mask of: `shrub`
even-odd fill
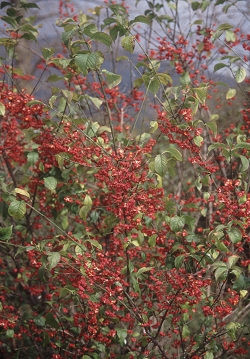
[[[208,2],[193,2],[190,6],[196,20],[190,26],[190,32],[182,33],[175,2],[166,2],[174,16],[159,15],[162,5],[149,2],[144,14],[131,19],[132,12],[122,4],[107,4],[92,10],[93,18],[81,13],[70,17],[63,6],[74,12],[69,2],[60,2],[61,16],[58,26],[62,28],[62,52],[58,53],[48,47],[42,49],[37,88],[44,74],[48,74],[47,82],[53,85],[48,102],[20,89],[20,80],[30,82],[33,74],[22,73],[15,65],[15,54],[22,41],[35,42],[39,30],[23,12],[39,8],[36,4],[19,1],[17,5],[3,1],[0,7],[7,13],[1,18],[7,25],[6,34],[0,41],[6,50],[7,60],[2,59],[1,97],[0,101],[1,155],[0,169],[1,187],[0,213],[1,277],[0,353],[2,358],[129,358],[186,358],[198,359],[248,357],[249,281],[249,217],[250,209],[249,186],[249,97],[242,84],[248,83],[249,36],[227,23],[208,28],[208,18],[197,19],[200,15],[210,11]],[[122,91],[125,75],[106,69],[105,60],[119,41],[125,53],[115,59],[136,74],[129,91]],[[239,89],[217,82],[215,75],[223,68],[231,70]],[[217,129],[220,107],[227,109],[229,102],[237,116],[228,118],[226,129]],[[210,2],[217,9],[223,2],[223,12],[230,11],[231,1]],[[136,64],[130,59],[136,46],[142,51]],[[161,26],[163,36],[154,38],[153,31],[156,23]],[[145,49],[140,40],[145,31],[147,41]],[[216,74],[209,79],[212,65]],[[99,20],[103,9],[108,15]],[[244,53],[237,56],[239,47]],[[237,102],[243,105],[233,107]]]

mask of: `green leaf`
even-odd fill
[[[207,123],[206,124],[206,125],[212,132],[216,137],[217,133],[217,125],[216,121],[211,121]]]
[[[170,227],[172,231],[176,233],[177,232],[181,231],[184,228],[185,224],[185,219],[183,217],[175,216],[170,219]]]
[[[190,331],[187,325],[185,324],[184,323],[182,330],[182,337],[185,339],[190,337]]]
[[[182,74],[181,74],[180,78],[180,82],[182,85],[186,85],[190,84],[191,80],[188,72],[187,71],[185,72]]]
[[[126,36],[122,38],[121,42],[121,46],[127,51],[131,53],[135,52],[134,51],[135,45],[135,37],[133,36]]]
[[[10,329],[7,329],[5,334],[7,338],[13,338],[15,333],[14,334],[14,330]]]
[[[62,80],[64,80],[63,76],[59,76],[55,74],[50,75],[47,79],[47,82],[56,82]]]
[[[95,40],[104,44],[109,47],[112,45],[112,38],[107,34],[103,32],[95,32],[95,33],[91,35],[91,39],[94,40]]]
[[[38,33],[38,30],[34,27],[32,25],[25,23],[27,24],[22,25],[20,28],[21,31],[24,32]]]
[[[233,244],[236,244],[242,240],[242,235],[239,229],[235,228],[237,227],[233,227],[229,230],[227,230],[227,233],[230,239]]]
[[[156,156],[155,161],[155,169],[156,173],[157,173],[162,177],[166,174],[167,170],[167,165],[168,161],[165,155],[160,154]]]
[[[110,89],[114,88],[115,86],[119,85],[120,81],[121,83],[122,77],[123,76],[115,74],[106,70],[107,69],[103,69],[102,72],[105,73],[107,81],[108,87]]]
[[[117,15],[117,16],[122,15],[126,15],[127,13],[127,11],[125,7],[121,5],[117,4],[111,4],[113,5],[109,5],[109,7],[113,13]]]
[[[37,326],[44,327],[45,325],[45,318],[41,316],[36,316],[38,317],[34,317],[34,322]]]
[[[36,104],[41,105],[43,106],[45,104],[41,101],[37,100],[31,100],[33,101],[29,101],[26,105],[30,107],[34,105],[38,105]]]
[[[20,37],[23,39],[29,40],[33,40],[36,41],[37,40],[36,36],[32,33],[25,33]]]
[[[134,80],[133,85],[134,88],[140,88],[144,82],[142,78],[136,78],[138,79]]]
[[[237,148],[242,149],[246,149],[250,151],[250,143],[242,142],[237,144],[234,146],[234,149],[239,149]]]
[[[246,77],[247,74],[245,68],[241,67],[239,67],[237,71],[235,73],[235,78],[237,83],[239,83],[243,82]]]
[[[51,191],[55,191],[55,190],[57,186],[57,181],[54,177],[50,176],[48,178],[47,176],[44,180],[44,183],[45,187]]]
[[[222,63],[217,63],[214,67],[214,72],[215,72],[221,69],[221,68],[228,67],[226,64]]]
[[[240,155],[239,156],[241,160],[242,165],[241,170],[241,172],[245,172],[244,171],[248,170],[249,166],[249,159],[244,156]]]
[[[250,278],[246,277],[242,274],[240,274],[236,279],[234,282],[233,287],[233,289],[238,291],[245,290],[250,288]]]
[[[207,351],[204,357],[204,359],[214,359],[214,355],[213,352],[209,351]]]
[[[157,73],[156,75],[161,84],[166,85],[170,84],[169,83],[171,84],[173,81],[170,75],[169,75],[165,73]]]
[[[25,9],[34,8],[40,9],[38,5],[34,3],[28,3],[20,2],[20,7]]]
[[[225,252],[229,252],[229,250],[225,245],[222,241],[221,243],[219,240],[215,242],[216,248],[220,251]]]
[[[125,344],[125,340],[127,336],[127,331],[126,329],[118,328],[116,329],[117,337],[118,335],[120,345],[123,346]]]
[[[5,105],[2,103],[0,103],[0,116],[4,116],[5,114]]]
[[[3,9],[4,7],[12,5],[10,2],[5,1],[1,1],[0,9]]]
[[[166,152],[171,154],[177,161],[182,161],[182,155],[180,151],[173,147],[169,147],[168,149],[163,152],[163,153],[167,153]]]
[[[185,257],[184,255],[180,255],[176,257],[175,260],[175,268],[179,269],[181,268],[184,261]]]
[[[100,126],[97,131],[98,136],[99,135],[105,132],[109,132],[110,134],[111,130],[110,127],[106,126]]]
[[[158,128],[158,122],[156,121],[150,121],[150,133],[151,133],[155,132]]]
[[[199,2],[195,1],[191,3],[192,10],[195,11],[200,8],[201,4]]]
[[[220,5],[226,2],[228,0],[217,0],[215,4],[215,6]]]
[[[90,53],[86,54],[80,54],[75,56],[75,62],[78,67],[80,72],[85,76],[88,74],[89,70],[95,70],[97,67],[98,62],[98,58],[97,53]]]
[[[144,83],[147,88],[148,91],[151,92],[154,96],[156,95],[158,91],[160,86],[160,82],[157,77],[156,75],[152,77],[153,76],[143,75],[142,74],[142,79]]]
[[[9,215],[17,219],[22,219],[26,212],[26,204],[23,200],[21,201],[15,200],[10,203],[8,210]]]
[[[61,258],[61,256],[59,252],[51,252],[48,254],[48,258],[49,268],[50,270],[57,266],[57,265],[59,262]]]
[[[221,36],[224,30],[228,30],[232,28],[233,26],[228,23],[223,23],[225,24],[221,24],[216,30],[213,34],[211,40],[212,38],[212,42],[213,42]]]
[[[233,99],[231,98],[235,97],[236,93],[236,89],[229,89],[226,94],[226,99],[228,100],[229,99]]]
[[[110,35],[113,41],[116,41],[118,33],[119,33],[120,27],[116,25],[110,29]]]
[[[17,27],[18,24],[17,23],[15,19],[11,17],[7,16],[2,16],[1,19],[1,21],[3,21],[9,24],[10,25],[14,26],[12,27]]]
[[[153,267],[142,267],[144,268],[140,268],[135,274],[137,277],[143,273],[144,273],[153,269]]]
[[[232,267],[236,264],[240,257],[237,255],[233,255],[229,257],[228,260],[228,268],[232,269]]]
[[[103,100],[101,100],[101,99],[97,97],[93,97],[88,95],[85,95],[85,98],[88,99],[99,109],[102,104],[103,104]]]
[[[231,340],[236,341],[237,339],[236,333],[239,328],[241,328],[241,324],[240,324],[236,322],[231,322],[226,325],[227,332],[228,330],[228,335],[233,339]]]
[[[30,198],[30,197],[29,193],[25,190],[19,188],[15,188],[14,191],[15,193],[20,194],[29,198]]]
[[[86,195],[84,200],[83,205],[80,209],[79,214],[80,218],[84,219],[85,221],[86,219],[86,217],[90,210],[91,210],[92,206],[92,200],[90,196],[88,195]]]
[[[208,151],[210,152],[211,150],[219,148],[222,149],[227,149],[227,148],[226,144],[222,143],[215,143],[213,144],[208,147]]]
[[[193,139],[194,143],[199,147],[200,147],[203,141],[203,137],[201,136],[195,136]]]
[[[228,274],[228,268],[225,268],[223,265],[222,267],[218,267],[215,271],[215,277],[216,281],[223,281],[227,278]]]
[[[124,60],[128,61],[130,59],[126,56],[119,56],[116,58],[116,62],[123,61]]]
[[[155,247],[156,244],[157,234],[155,234],[151,235],[148,239],[148,243],[150,247]]]
[[[232,4],[225,5],[222,9],[222,10],[226,15],[231,6],[233,6],[233,2]]]
[[[129,25],[131,25],[135,23],[144,23],[148,25],[150,25],[152,21],[153,20],[148,17],[143,15],[138,15],[140,16],[137,16],[132,20],[129,22]]]
[[[225,33],[225,35],[226,41],[231,42],[235,42],[237,38],[236,37],[235,33],[234,32],[230,30],[226,30]]]
[[[59,324],[57,320],[56,320],[51,312],[49,312],[46,316],[46,324],[53,328],[55,328],[57,331],[59,328]]]
[[[192,90],[195,96],[201,104],[205,104],[207,96],[207,87],[202,87],[198,88],[193,88]]]
[[[11,238],[12,234],[12,230],[13,226],[11,225],[12,226],[1,228],[0,229],[0,241],[7,241]]]
[[[27,154],[27,160],[29,164],[33,165],[38,161],[39,157],[39,156],[37,152],[31,152]]]
[[[102,246],[97,240],[93,239],[86,239],[85,242],[89,242],[90,243],[95,247],[101,250],[102,250]]]

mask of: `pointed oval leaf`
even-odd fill
[[[91,37],[92,39],[102,43],[109,47],[112,45],[112,38],[107,34],[103,32],[95,32],[95,33],[91,35]]]
[[[26,197],[30,198],[30,197],[29,193],[25,190],[18,188],[16,188],[14,189],[15,193],[20,194]]]
[[[133,36],[126,36],[122,38],[121,43],[122,47],[127,51],[131,53],[135,52],[134,51],[135,45],[135,37]]]
[[[227,278],[228,274],[228,268],[222,267],[218,267],[215,271],[215,277],[216,281],[223,281]]]
[[[58,252],[50,252],[48,256],[49,269],[51,270],[52,269],[57,266],[57,265],[59,262],[61,258],[60,253]]]
[[[76,55],[75,60],[75,62],[78,67],[80,71],[83,75],[87,75],[88,71],[96,69],[98,61],[96,53],[89,53],[87,54],[82,54]]]
[[[190,331],[187,325],[185,324],[184,323],[182,330],[182,336],[184,339],[190,337]]]
[[[59,324],[57,320],[56,320],[51,312],[49,312],[46,316],[46,324],[52,327],[53,328],[57,329],[55,330],[59,329]]]
[[[239,67],[237,71],[235,73],[235,78],[237,83],[239,83],[243,82],[246,77],[247,74],[245,69],[243,67]]]
[[[235,97],[236,93],[236,89],[229,89],[226,94],[226,99],[228,100],[229,99],[233,99],[231,98]]]
[[[101,250],[102,250],[102,246],[97,240],[93,239],[86,239],[85,242],[89,242],[90,243],[95,247]]]
[[[167,170],[167,165],[168,161],[165,155],[160,154],[156,156],[155,161],[155,171],[162,177],[166,174]]]
[[[0,241],[6,241],[10,239],[12,235],[12,230],[13,226],[9,226],[9,227],[0,228]]]
[[[37,326],[44,327],[45,325],[45,318],[41,316],[36,316],[38,317],[34,317],[34,321]]]
[[[214,67],[214,72],[215,72],[221,69],[221,68],[228,67],[226,64],[222,63],[217,63]]]
[[[114,88],[115,86],[119,85],[120,81],[121,83],[122,77],[121,75],[118,75],[108,71],[109,70],[103,69],[102,72],[105,73],[107,81],[108,87],[110,89]]]
[[[57,181],[54,177],[50,176],[48,178],[47,176],[44,180],[44,183],[45,187],[51,191],[54,191],[55,190],[57,185]]]
[[[173,147],[169,147],[168,149],[163,152],[163,153],[167,152],[171,154],[177,161],[182,161],[182,155],[180,151]]]
[[[236,264],[240,257],[237,255],[233,255],[229,257],[228,260],[228,266],[230,269]]]
[[[180,269],[184,261],[185,257],[184,255],[179,255],[179,256],[175,258],[175,268]]]
[[[193,139],[194,143],[199,147],[200,147],[203,141],[203,137],[201,136],[195,136]]]
[[[185,219],[183,217],[175,216],[170,219],[170,227],[172,231],[176,233],[177,232],[181,231],[185,225]]]
[[[0,116],[4,116],[5,114],[5,105],[2,103],[0,103]]]
[[[154,247],[156,244],[157,234],[154,234],[150,236],[148,240],[148,243],[150,247]]]
[[[184,72],[180,77],[180,83],[183,85],[188,85],[191,81],[190,77],[188,72]]]
[[[241,170],[243,172],[247,170],[248,170],[249,166],[249,159],[244,156],[240,155],[239,157],[240,157],[242,165]]]
[[[134,19],[130,21],[129,25],[131,25],[135,23],[144,23],[148,25],[150,25],[152,21],[153,20],[148,17],[143,15],[138,15],[140,16],[136,16]]]
[[[17,219],[22,219],[26,212],[26,204],[23,200],[21,201],[15,200],[10,203],[8,210],[9,215]]]
[[[144,268],[140,268],[135,274],[137,277],[141,274],[151,270],[154,268],[152,267],[142,267]]]
[[[237,38],[236,37],[235,33],[231,30],[227,30],[226,29],[225,34],[226,41],[231,42],[235,42]]]
[[[193,88],[193,92],[195,96],[201,104],[205,104],[207,96],[207,88],[205,87],[201,87],[199,88]]]
[[[237,227],[232,227],[231,229],[227,231],[227,233],[230,239],[233,244],[236,244],[242,240],[242,234],[239,229],[235,228]]]

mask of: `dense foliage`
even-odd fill
[[[44,47],[41,52],[33,51],[39,59],[35,73],[24,73],[18,65],[25,59],[19,49],[39,42],[40,26],[33,24],[40,11],[37,4],[23,1],[1,1],[2,16],[5,32],[1,39],[0,148],[0,273],[0,358],[53,359],[74,358],[177,359],[249,358],[250,280],[249,276],[250,254],[250,174],[249,167],[250,145],[250,104],[248,86],[250,35],[228,23],[215,23],[211,13],[227,14],[240,10],[238,3],[225,0],[182,2],[168,0],[158,3],[148,1],[144,14],[133,17],[133,11],[125,5],[106,1],[86,14],[76,10],[69,1],[59,1],[60,18],[57,22],[62,44],[60,53],[51,47]],[[180,6],[186,9],[191,20],[180,18]],[[37,92],[46,75],[46,90]],[[221,73],[231,79],[223,83]]]

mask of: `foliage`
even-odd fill
[[[109,358],[145,359],[176,358],[247,358],[249,350],[249,254],[250,198],[249,194],[250,114],[249,96],[244,86],[249,83],[249,35],[227,23],[215,26],[208,15],[213,8],[226,13],[237,6],[238,2],[225,1],[194,1],[189,5],[194,21],[189,25],[191,31],[183,32],[179,15],[180,9],[174,0],[164,2],[170,12],[162,14],[163,5],[148,1],[145,13],[133,18],[132,12],[122,4],[105,3],[91,10],[92,16],[74,12],[73,4],[60,1],[60,18],[57,24],[61,30],[62,50],[59,54],[51,47],[42,48],[37,84],[32,95],[21,89],[16,80],[31,81],[31,74],[22,73],[16,65],[19,45],[24,41],[38,41],[39,30],[26,15],[31,10],[40,12],[36,4],[20,1],[16,5],[2,0],[1,7],[5,13],[1,20],[6,23],[5,35],[0,42],[6,53],[1,59],[0,130],[0,168],[1,190],[0,208],[1,284],[0,307],[0,353],[2,358],[77,358],[86,359]],[[34,93],[45,73],[52,88],[48,101],[41,101]],[[130,69],[132,88],[123,92],[124,76],[116,69],[117,62]],[[221,106],[236,111],[237,117],[229,116],[225,130],[218,126]],[[223,68],[231,74],[238,86],[231,88],[215,78]],[[113,59],[114,69],[107,68],[105,61],[119,44],[125,52]],[[140,50],[139,61],[135,64],[132,55],[136,48]],[[154,37],[154,26],[160,27],[162,35]],[[209,78],[212,68],[215,76]],[[146,45],[140,40],[144,36]]]

